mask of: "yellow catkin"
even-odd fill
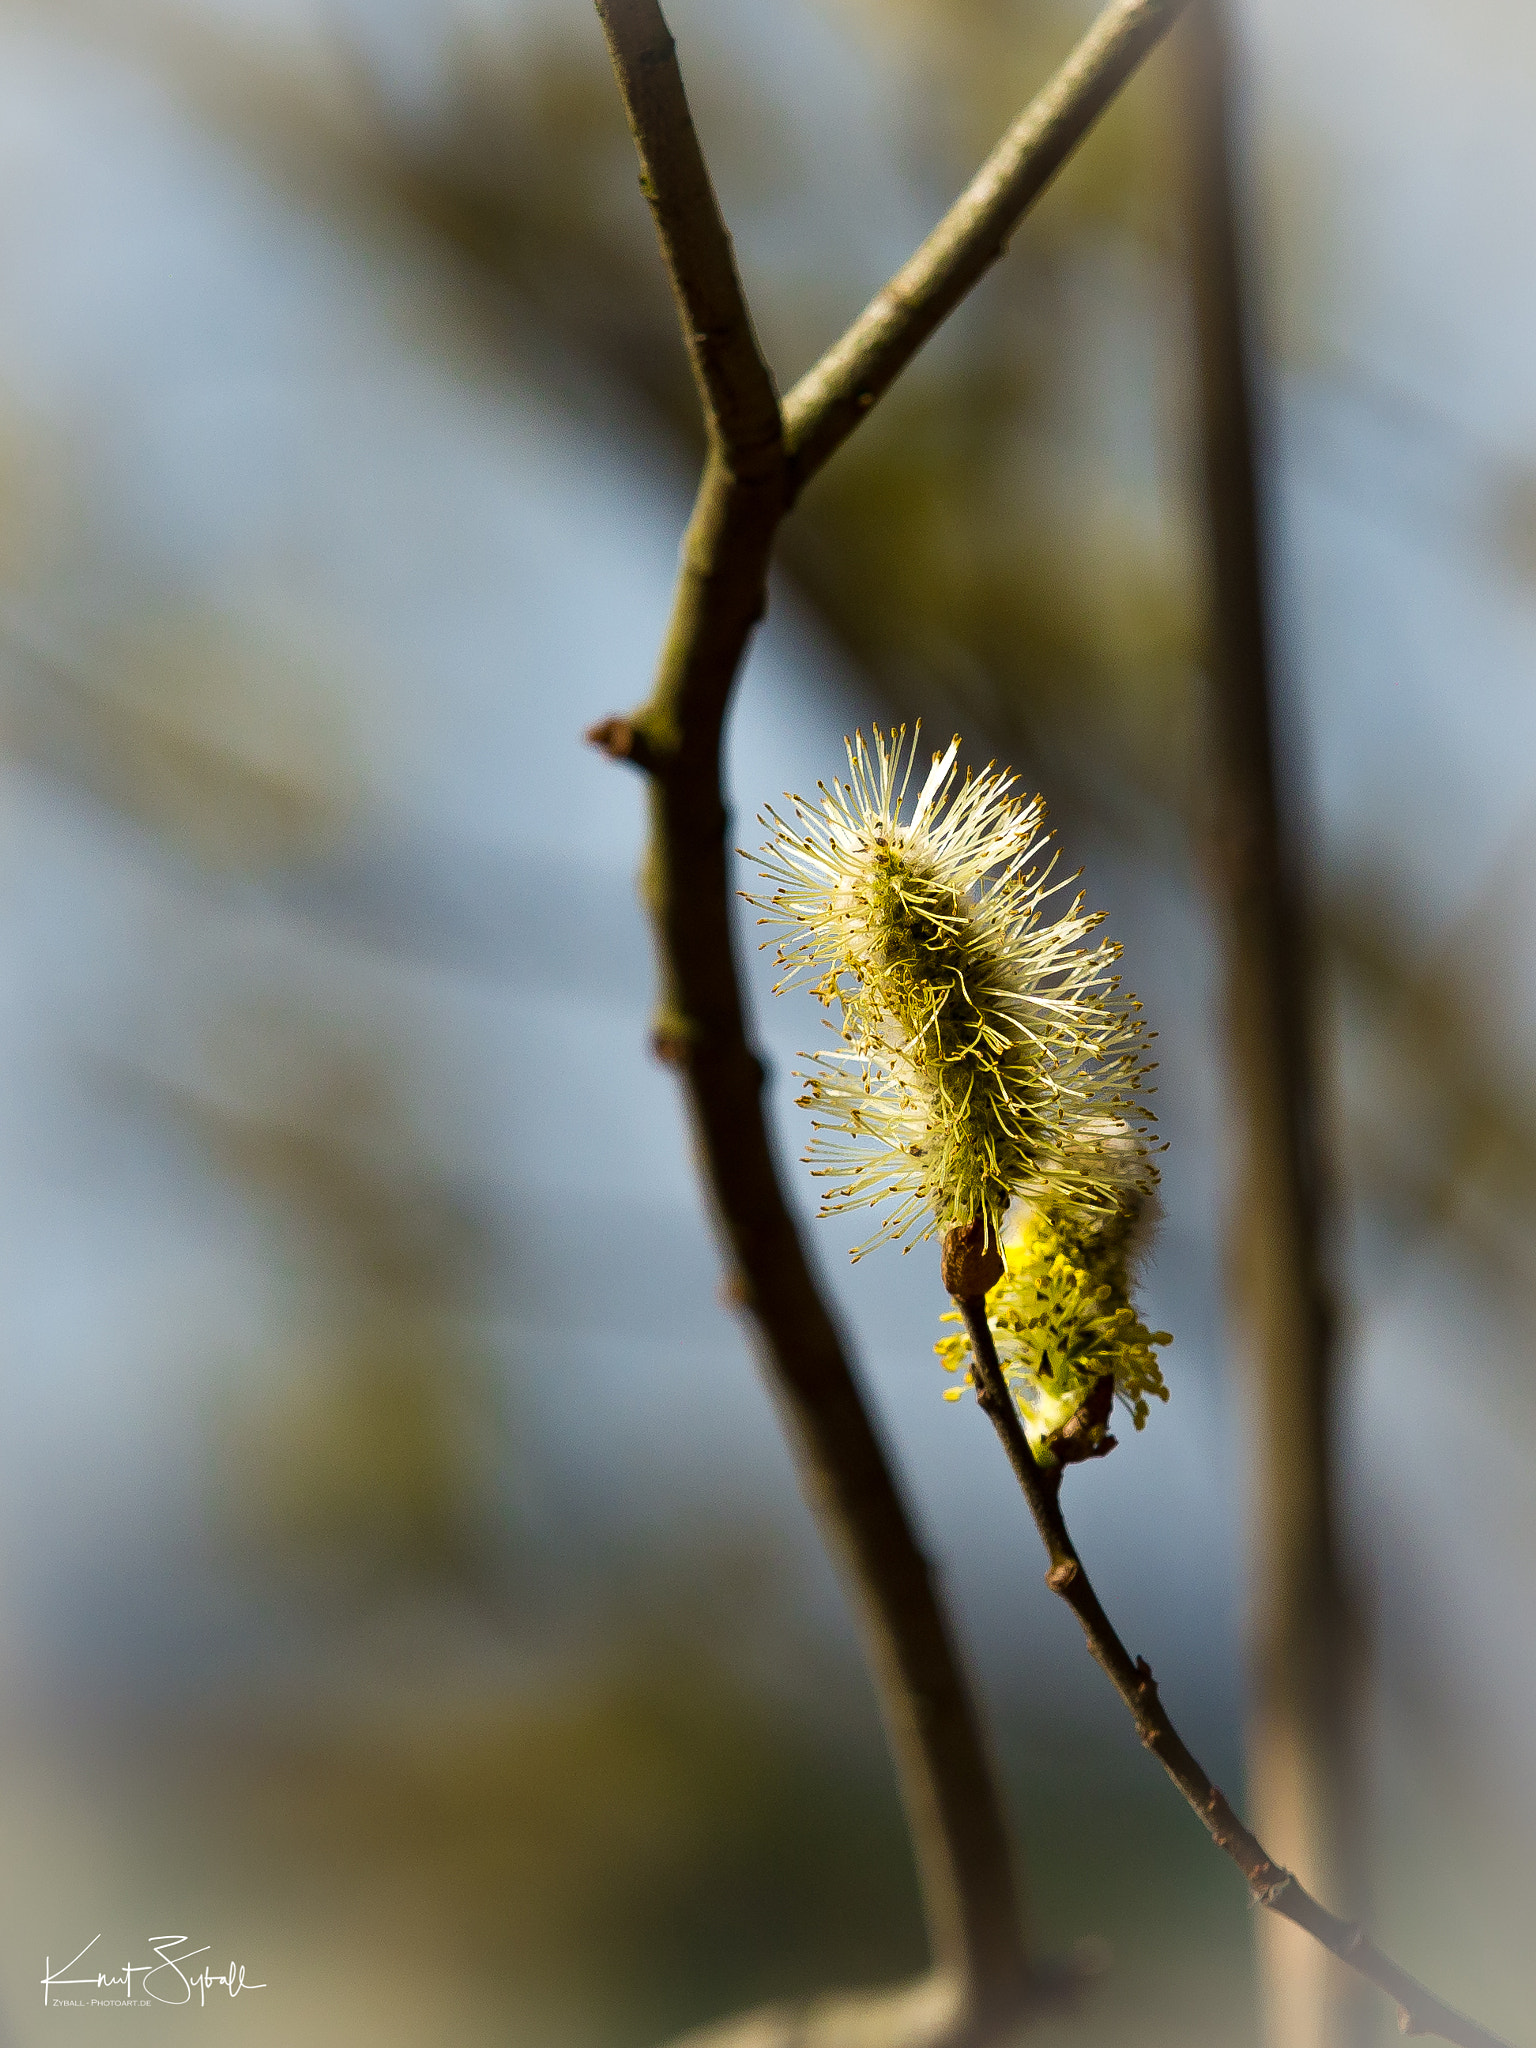
[[[993,770],[960,778],[957,741],[934,761],[904,818],[919,745],[903,731],[848,742],[849,781],[821,787],[817,804],[791,797],[789,817],[763,816],[772,835],[760,861],[772,894],[750,900],[787,933],[777,947],[784,982],[806,981],[832,1014],[840,1044],[811,1060],[801,1101],[813,1114],[809,1163],[831,1186],[822,1197],[824,1214],[876,1206],[883,1220],[855,1257],[883,1242],[923,1236],[982,1217],[995,1241],[1019,1194],[1045,1195],[1082,1216],[1109,1216],[1118,1197],[1118,1167],[1083,1137],[1094,1126],[1143,1134],[1150,1117],[1140,1098],[1149,1072],[1138,1005],[1118,989],[1116,946],[1092,936],[1101,920],[1078,896],[1047,918],[1062,890],[1040,800],[1016,795],[1013,777]]]
[[[1138,1430],[1146,1423],[1149,1400],[1169,1398],[1154,1350],[1172,1341],[1168,1333],[1149,1330],[1131,1300],[1133,1254],[1154,1200],[1150,1164],[1122,1145],[1130,1176],[1111,1212],[1092,1216],[1047,1200],[1024,1212],[1004,1243],[1005,1271],[986,1299],[1000,1362],[1038,1462],[1058,1463],[1066,1432],[1107,1377]],[[1075,1457],[1098,1455],[1112,1444],[1105,1415],[1072,1432]],[[956,1371],[972,1364],[968,1338],[963,1333],[943,1338],[936,1348],[946,1371]],[[944,1321],[960,1322],[953,1312]]]

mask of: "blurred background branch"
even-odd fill
[[[1319,1026],[1298,829],[1278,746],[1261,458],[1240,242],[1233,59],[1222,0],[1196,0],[1187,25],[1190,243],[1211,577],[1209,684],[1211,774],[1209,870],[1224,934],[1228,1093],[1235,1181],[1228,1246],[1234,1321],[1251,1381],[1253,1475],[1249,1564],[1252,1672],[1248,1748],[1250,1798],[1257,1835],[1346,1922],[1363,1916],[1363,1775],[1355,1719],[1358,1644],[1337,1543],[1335,1314],[1328,1245],[1333,1231],[1315,1041]],[[1267,2037],[1275,2048],[1337,2048],[1362,2038],[1367,2022],[1361,1987],[1281,1916],[1260,1916]]]

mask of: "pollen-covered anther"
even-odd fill
[[[1108,1427],[1117,1398],[1140,1430],[1152,1399],[1168,1399],[1155,1351],[1171,1340],[1166,1332],[1149,1330],[1130,1299],[1134,1268],[1155,1211],[1155,1170],[1143,1151],[1124,1145],[1119,1127],[1089,1135],[1115,1148],[1122,1180],[1116,1204],[1107,1215],[1085,1215],[1049,1199],[1022,1210],[1004,1245],[1005,1271],[987,1295],[986,1310],[1003,1371],[1037,1462],[1052,1468],[1107,1455],[1117,1444]],[[943,1338],[936,1349],[947,1370],[971,1363],[968,1334]]]

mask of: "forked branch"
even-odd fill
[[[597,0],[688,343],[712,444],[685,540],[673,610],[648,703],[593,730],[593,742],[648,773],[652,806],[644,888],[656,931],[661,987],[656,1047],[680,1071],[736,1299],[748,1311],[826,1542],[843,1566],[865,1637],[906,1805],[933,1953],[934,1976],[908,1991],[824,2001],[813,2012],[760,2015],[708,2038],[833,2048],[987,2048],[1012,2036],[1026,2013],[1060,1994],[1063,1980],[1027,1966],[1020,1905],[1001,1802],[949,1621],[839,1333],[817,1286],[779,1178],[761,1102],[763,1068],[748,1041],[735,949],[719,744],[729,696],[765,599],[770,550],[794,494],[780,414],[690,116],[671,38],[655,0]],[[801,387],[802,478],[822,462],[1001,249],[1009,230],[1176,10],[1175,0],[1118,0],[956,209],[861,322]]]
[[[1141,1741],[1157,1758],[1216,1843],[1240,1868],[1257,1903],[1295,1923],[1345,1964],[1396,2000],[1402,2033],[1436,2037],[1462,2048],[1508,2048],[1498,2037],[1446,2005],[1370,1941],[1362,1928],[1327,1911],[1288,1870],[1272,1861],[1183,1742],[1162,1703],[1146,1659],[1131,1657],[1104,1611],[1067,1529],[1060,1503],[1061,1467],[1049,1474],[1036,1463],[1001,1367],[982,1296],[957,1300],[970,1340],[978,1400],[1000,1437],[1048,1555],[1047,1584],[1071,1607],[1084,1631],[1088,1646],[1131,1712]]]
[[[638,714],[596,728],[593,741],[650,773],[653,827],[645,881],[657,933],[663,989],[657,1047],[681,1069],[737,1297],[750,1312],[827,1541],[844,1562],[863,1623],[907,1806],[934,1950],[935,1974],[922,1986],[753,2018],[697,2038],[714,2042],[976,2048],[1008,2036],[1046,1987],[1026,1970],[1006,1833],[971,1699],[932,1577],[783,1195],[761,1107],[762,1066],[748,1044],[735,959],[719,756],[724,712],[753,626],[763,610],[771,545],[796,490],[822,465],[1002,250],[1014,225],[1179,9],[1179,0],[1114,0],[1046,91],[1022,115],[945,220],[792,394],[782,420],[689,113],[670,35],[655,0],[598,0],[701,394],[711,442],[652,698]],[[1445,2005],[1268,1857],[1176,1733],[1145,1661],[1132,1659],[1104,1613],[1064,1524],[1057,1487],[1036,1466],[999,1367],[983,1300],[958,1278],[981,1402],[1000,1434],[1050,1557],[1048,1581],[1076,1612],[1092,1651],[1129,1707],[1140,1734],[1265,1907],[1286,1916],[1398,2002],[1403,2031],[1436,2035],[1460,2048],[1504,2048],[1492,2035]]]

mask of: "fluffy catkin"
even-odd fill
[[[1155,1217],[1156,1196],[1151,1164],[1138,1157],[1114,1208],[1091,1214],[1062,1208],[1048,1199],[1021,1212],[1003,1245],[1005,1270],[985,1299],[998,1356],[1036,1458],[1045,1465],[1102,1455],[1115,1445],[1107,1427],[1116,1397],[1129,1412],[1138,1431],[1146,1423],[1149,1400],[1169,1398],[1154,1351],[1171,1341],[1169,1333],[1149,1330],[1131,1301],[1135,1259]],[[973,1355],[964,1333],[943,1338],[935,1348],[947,1371],[969,1374]],[[961,1387],[948,1390],[945,1399],[959,1399]],[[959,1324],[958,1313],[943,1318]]]
[[[802,1104],[814,1113],[809,1163],[833,1185],[823,1196],[824,1213],[876,1206],[883,1218],[855,1258],[886,1240],[920,1237],[980,1218],[994,1243],[1018,1195],[1052,1200],[1063,1214],[1108,1217],[1119,1199],[1117,1164],[1084,1137],[1097,1127],[1142,1133],[1149,1118],[1139,1099],[1147,1074],[1139,1006],[1119,991],[1115,945],[1091,939],[1102,915],[1085,911],[1080,893],[1048,920],[1045,909],[1061,891],[1040,800],[1016,796],[1014,778],[994,770],[959,778],[957,741],[934,760],[908,816],[902,817],[919,750],[903,731],[848,741],[849,781],[820,786],[816,804],[792,796],[788,818],[769,809],[761,865],[772,894],[748,899],[787,932],[777,945],[784,986],[805,978],[834,1016],[840,1045],[811,1059]]]

